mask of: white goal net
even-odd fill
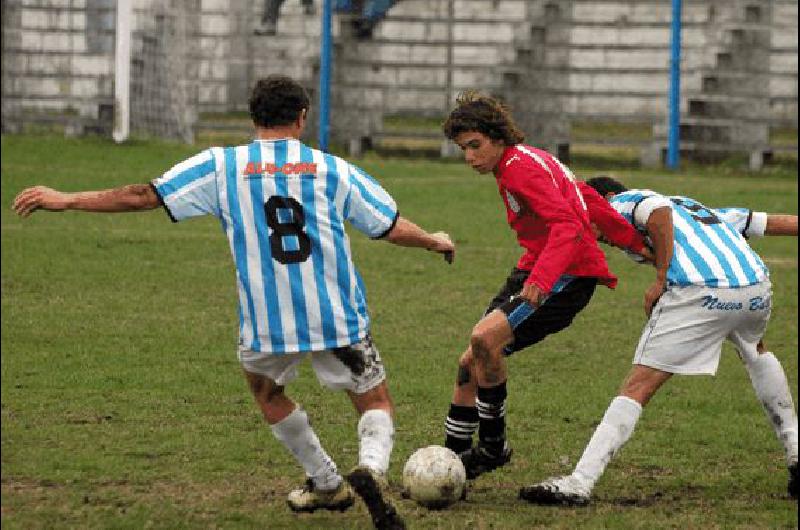
[[[189,52],[193,31],[197,26],[199,14],[199,0],[138,1],[134,0],[131,12],[130,37],[129,117],[131,132],[181,140],[188,142],[193,141],[194,124],[197,118],[197,69],[191,60]],[[116,114],[116,119],[124,119],[124,112],[121,107]],[[122,107],[125,103],[118,98],[116,103]],[[124,56],[117,55],[117,61],[124,60]],[[123,38],[118,31],[117,39]]]

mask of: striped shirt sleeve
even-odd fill
[[[650,216],[657,208],[666,207],[672,208],[672,202],[666,197],[657,194],[653,194],[646,197],[635,206],[633,213],[633,223],[635,227],[640,229],[645,230]]]
[[[172,220],[176,222],[185,219],[208,214],[219,216],[220,209],[219,198],[217,190],[217,177],[215,156],[212,149],[208,149],[190,158],[179,163],[161,176],[152,181],[152,185]]]
[[[350,193],[348,199],[348,206],[345,212],[345,218],[357,229],[369,237],[374,238],[380,238],[386,235],[393,227],[399,215],[395,201],[380,185],[376,180],[357,167],[350,165],[349,170]]]
[[[767,213],[763,212],[757,212],[743,208],[722,208],[718,209],[712,209],[714,213],[725,222],[731,225],[740,233],[746,237],[763,237],[765,233],[767,221]]]

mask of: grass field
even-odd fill
[[[369,528],[369,518],[362,504],[343,514],[292,515],[285,505],[285,494],[302,480],[301,472],[264,425],[241,376],[235,353],[237,323],[234,273],[225,238],[213,218],[172,225],[163,211],[109,216],[75,213],[39,213],[27,220],[16,219],[9,205],[23,187],[39,183],[73,191],[148,181],[199,147],[145,141],[119,147],[100,139],[68,140],[59,137],[3,136],[2,145],[2,522],[3,528]],[[673,378],[645,411],[636,432],[597,486],[594,504],[584,509],[540,508],[516,500],[520,485],[570,470],[628,369],[644,318],[640,300],[653,272],[609,250],[609,262],[622,281],[615,291],[600,288],[589,306],[568,330],[510,358],[509,439],[516,452],[512,464],[475,482],[467,501],[441,512],[428,512],[403,499],[398,502],[410,528],[796,528],[799,506],[786,497],[786,471],[781,450],[732,348],[726,345],[717,377]],[[447,267],[438,256],[353,236],[354,253],[368,289],[374,336],[388,367],[397,413],[397,436],[390,477],[397,495],[403,462],[417,446],[440,443],[458,357],[473,325],[519,255],[492,178],[474,174],[462,164],[369,159],[358,161],[396,197],[402,213],[426,228],[449,231],[459,246],[455,264]],[[713,168],[692,167],[676,173],[627,169],[613,172],[632,186],[690,195],[712,206],[734,206],[797,213],[797,165],[752,174],[731,165]],[[752,242],[770,267],[776,298],[767,342],[785,367],[797,399],[797,239],[771,238]],[[288,392],[306,407],[320,437],[343,471],[356,464],[356,417],[345,396],[322,390],[307,365]],[[575,166],[578,176],[591,177],[595,168]]]

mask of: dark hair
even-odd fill
[[[502,140],[507,147],[524,141],[524,135],[519,129],[511,116],[509,108],[497,99],[477,91],[465,91],[458,95],[455,108],[451,113],[443,125],[443,131],[446,137],[453,140],[460,134],[473,131],[481,133],[493,140]]]
[[[587,180],[586,183],[596,191],[603,197],[608,193],[616,193],[614,194],[622,193],[629,190],[623,184],[611,177],[605,176],[599,176]]]
[[[252,91],[249,103],[250,115],[255,125],[268,128],[278,126],[288,125],[296,121],[303,110],[310,108],[310,102],[308,94],[304,88],[291,77],[280,75],[272,75],[257,81]]]

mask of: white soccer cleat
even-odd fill
[[[521,488],[518,497],[534,504],[551,505],[585,506],[590,502],[591,491],[584,483],[572,475],[558,477],[552,477],[542,482]]]
[[[302,488],[291,491],[287,498],[287,502],[291,510],[297,512],[313,512],[320,509],[344,511],[353,505],[355,497],[352,489],[348,483],[343,480],[337,488],[329,491],[325,491],[316,489],[311,479],[308,479]]]

